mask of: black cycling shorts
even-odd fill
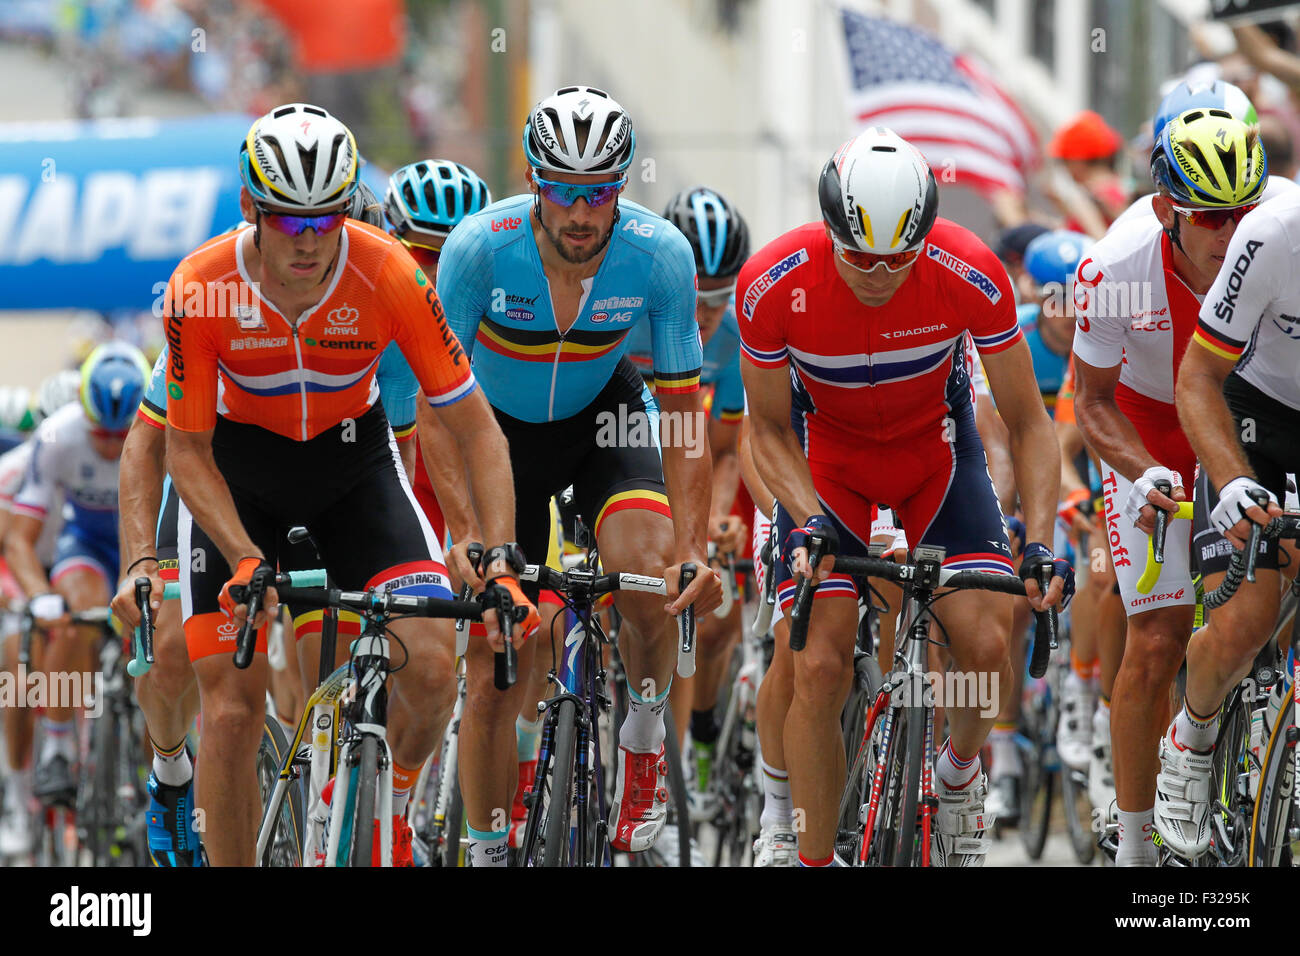
[[[219,417],[212,439],[215,461],[227,483],[244,528],[272,565],[300,562],[301,549],[290,549],[285,532],[297,524],[308,528],[331,579],[345,589],[384,587],[406,594],[451,597],[450,584],[436,537],[412,493],[381,405],[352,422],[341,424],[306,442],[295,441],[253,425],[234,423]],[[182,612],[191,659],[233,649],[231,628],[219,612],[218,595],[231,572],[219,550],[195,522],[182,499],[177,522],[178,550],[189,558],[181,563]]]
[[[1262,486],[1274,494],[1280,503],[1286,500],[1287,474],[1300,472],[1300,412],[1270,397],[1245,381],[1234,370],[1225,381],[1223,392],[1248,462]],[[1202,576],[1226,571],[1235,547],[1213,527],[1210,515],[1218,500],[1218,491],[1210,483],[1204,469],[1198,468],[1195,496],[1195,511],[1192,543],[1193,555]],[[1256,567],[1275,569],[1279,567],[1277,542],[1264,539],[1260,543]]]
[[[551,531],[549,499],[573,485],[573,508],[589,531],[598,536],[603,520],[616,511],[643,508],[670,517],[660,457],[658,408],[636,369],[624,356],[601,392],[586,408],[567,419],[550,422],[525,422],[494,409],[499,424],[509,443],[516,504],[516,537],[529,563],[544,563]],[[538,600],[537,585],[526,583],[522,589],[532,601]],[[566,519],[564,532],[572,541],[572,528]]]

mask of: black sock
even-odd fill
[[[714,712],[711,708],[707,710],[692,710],[690,720],[690,731],[693,742],[704,744],[712,744],[717,740],[720,730],[716,722]]]

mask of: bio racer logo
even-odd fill
[[[773,265],[753,282],[746,291],[743,298],[742,310],[747,319],[752,319],[754,311],[759,301],[785,274],[809,261],[809,257],[806,248],[802,248]]]

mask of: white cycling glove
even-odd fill
[[[1179,473],[1163,466],[1158,465],[1149,468],[1133,483],[1124,505],[1125,515],[1136,525],[1140,517],[1141,508],[1150,503],[1147,498],[1155,486],[1155,482],[1162,479],[1170,483],[1171,490],[1182,486],[1182,479]]]
[[[1212,509],[1211,520],[1216,529],[1226,535],[1229,529],[1239,521],[1247,518],[1246,509],[1259,504],[1251,496],[1251,492],[1262,492],[1266,494],[1270,503],[1277,504],[1276,497],[1261,486],[1257,480],[1244,476],[1239,476],[1226,484],[1219,492],[1219,503]]]

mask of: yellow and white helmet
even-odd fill
[[[307,211],[336,206],[350,199],[358,187],[359,157],[354,137],[346,126],[324,109],[310,104],[293,103],[277,107],[254,122],[240,150],[240,172],[244,186],[256,200]]]

